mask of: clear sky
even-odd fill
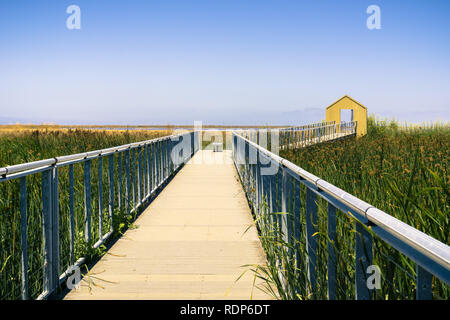
[[[21,122],[44,122],[92,124],[142,124],[191,123],[195,120],[219,124],[282,124],[318,121],[324,118],[324,108],[347,93],[368,107],[369,112],[382,117],[394,117],[400,121],[449,120],[450,102],[450,1],[311,0],[307,1],[269,0],[126,0],[39,0],[0,0],[0,123]],[[66,28],[66,8],[73,3],[81,8],[81,30],[71,30]],[[366,27],[367,7],[374,4],[381,8],[381,30],[371,30]]]

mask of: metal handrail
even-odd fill
[[[242,170],[238,165],[253,166],[260,170],[261,162],[250,164],[248,154],[256,152],[259,156],[270,160],[271,164],[275,164],[285,172],[306,186],[309,191],[321,197],[331,204],[345,212],[350,211],[360,222],[371,226],[372,231],[380,238],[413,260],[419,269],[417,283],[423,283],[425,278],[427,286],[421,285],[417,292],[417,298],[430,297],[431,293],[431,274],[450,285],[450,247],[439,241],[380,210],[368,203],[321,179],[287,160],[273,153],[235,131],[233,131],[233,158],[237,169],[240,175]],[[267,186],[259,187],[260,174],[256,173],[255,183],[259,199],[270,190],[263,190]],[[238,138],[244,146],[245,150],[238,150]],[[241,156],[244,151],[245,155]]]
[[[38,170],[46,167],[51,166],[58,164],[65,164],[65,165],[81,160],[89,158],[103,155],[107,155],[112,153],[122,151],[128,149],[132,149],[161,141],[164,141],[175,138],[183,135],[182,134],[178,135],[171,135],[163,137],[122,145],[120,146],[102,149],[81,153],[69,155],[60,156],[52,158],[30,162],[8,166],[0,168],[0,181],[2,177],[4,180],[9,175],[20,172],[25,171],[37,169]]]
[[[114,232],[113,213],[116,206],[114,199],[117,195],[119,209],[124,211],[127,215],[135,212],[144,205],[193,154],[199,150],[199,132],[189,132],[93,151],[63,156],[0,168],[0,182],[16,179],[20,180],[20,191],[19,195],[20,207],[21,256],[22,260],[21,273],[22,280],[21,289],[22,299],[29,299],[28,285],[27,210],[27,176],[38,173],[42,173],[42,223],[44,255],[43,260],[43,290],[37,299],[45,299],[54,292],[70,273],[73,267],[78,267],[85,262],[84,256],[74,262],[74,204],[73,200],[74,190],[74,164],[79,163],[84,163],[84,235],[88,244],[93,240],[92,248],[97,248],[110,238]],[[70,259],[70,267],[61,273],[60,266],[59,197],[59,168],[69,165],[69,183],[70,249],[65,253]],[[99,213],[99,225],[98,238],[94,240],[91,234],[93,228],[91,224],[92,216],[91,173],[92,161],[98,161],[98,173]],[[108,157],[109,202],[103,204],[103,157]],[[104,209],[108,210],[110,230],[103,230],[102,223]],[[176,147],[179,142],[186,143],[180,148]]]
[[[273,129],[271,130],[277,132],[279,136],[279,145],[281,149],[288,149],[305,147],[316,143],[338,139],[345,137],[356,135],[357,129],[357,121],[352,121],[350,122],[343,122],[339,123],[331,122],[325,122],[302,126]],[[241,132],[245,137],[251,141],[258,142],[259,135],[257,133],[263,131],[260,129],[234,130],[236,132]]]
[[[280,128],[280,131],[297,130],[306,130],[324,126],[332,125],[336,123],[333,121],[323,121],[325,122],[320,122],[311,124],[295,126],[287,127]]]

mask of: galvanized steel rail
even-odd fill
[[[416,282],[416,299],[432,299],[432,276],[436,277],[450,286],[450,247],[350,194],[308,172],[287,160],[282,158],[244,137],[241,131],[233,133],[233,159],[242,182],[247,182],[250,187],[246,192],[253,206],[253,210],[257,216],[263,209],[263,200],[267,201],[270,212],[289,212],[294,218],[294,227],[277,216],[287,242],[299,236],[298,230],[298,218],[300,214],[300,207],[295,205],[295,212],[292,212],[292,202],[300,204],[300,183],[306,187],[306,243],[308,280],[314,291],[317,281],[316,269],[317,263],[317,241],[315,237],[317,218],[317,197],[325,199],[328,204],[328,238],[336,241],[336,208],[345,213],[349,212],[361,223],[355,223],[356,233],[362,236],[355,238],[355,293],[356,299],[371,299],[371,293],[366,284],[365,273],[368,266],[372,265],[373,251],[373,242],[372,235],[364,226],[369,226],[376,236],[415,262],[417,275]],[[328,299],[336,299],[336,253],[334,247],[328,242],[328,260],[320,262],[327,264]],[[277,169],[271,174],[263,174],[262,170],[268,170],[269,167]],[[297,184],[293,192],[292,182]],[[248,132],[245,136],[252,136]]]
[[[357,124],[356,120],[350,122],[343,122],[339,123],[331,122],[325,122],[302,126],[285,128],[280,129],[279,135],[280,135],[280,149],[287,149],[305,147],[312,144],[335,139],[356,134]]]
[[[82,265],[85,261],[85,256],[75,261],[74,224],[74,164],[83,163],[84,167],[84,235],[87,243],[94,243],[92,248],[97,248],[105,242],[114,233],[113,214],[116,206],[125,210],[125,214],[131,214],[140,208],[171,176],[184,163],[199,149],[198,131],[184,134],[175,135],[94,151],[58,157],[0,168],[0,183],[9,180],[20,179],[21,249],[22,286],[21,291],[22,299],[29,299],[28,284],[27,220],[27,177],[34,174],[41,173],[42,179],[42,199],[43,263],[43,291],[36,299],[44,299],[54,292],[70,273],[73,267]],[[60,270],[60,257],[59,206],[59,188],[58,169],[64,166],[69,166],[70,259],[71,263],[67,270]],[[98,161],[99,221],[98,239],[92,239],[91,167],[93,161]],[[109,200],[107,204],[103,203],[103,159],[108,158]],[[103,230],[103,209],[106,204],[108,207],[110,230]],[[174,150],[177,144],[185,142],[181,150]],[[118,164],[118,176],[115,175],[116,160]],[[123,184],[122,173],[125,169],[125,180]],[[116,194],[119,204],[113,203]],[[117,182],[118,190],[114,189]]]

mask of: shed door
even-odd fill
[[[341,109],[340,112],[340,121],[343,122],[349,122],[353,121],[353,109]]]

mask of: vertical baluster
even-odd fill
[[[168,174],[168,164],[167,147],[167,140],[164,140],[163,145],[163,162],[164,182],[167,178]]]
[[[170,175],[170,141],[168,138],[166,141],[166,161],[167,171],[166,169],[167,174],[166,175],[166,179],[168,179]],[[191,153],[189,153],[188,152],[186,161],[188,161],[189,157],[190,157]],[[186,135],[186,140],[188,137],[188,135]]]
[[[134,208],[134,210],[137,206],[137,168],[136,157],[137,149],[135,148],[131,151],[132,161],[131,165],[132,169],[131,173],[132,175],[132,188],[133,200],[133,204],[132,208]]]
[[[263,205],[264,201],[263,196],[263,187],[264,189],[263,183],[263,179],[261,175],[261,160],[262,154],[261,154],[258,149],[257,168],[257,172],[258,200],[258,208],[259,216],[261,217],[263,213]]]
[[[259,218],[261,214],[260,208],[261,204],[261,196],[260,192],[261,186],[260,172],[259,161],[258,156],[259,158],[259,152],[255,147],[256,151],[256,163],[254,164],[255,180],[255,185],[254,183],[255,189],[255,194],[256,204],[255,213],[256,213]]]
[[[263,216],[266,216],[268,210],[268,206],[269,202],[268,201],[269,197],[268,192],[268,185],[269,183],[267,174],[262,174],[265,173],[261,170],[262,168],[262,162],[260,157],[261,168],[260,170],[261,178],[261,184],[262,188],[261,193],[262,194],[261,199],[262,197],[261,206],[261,212]],[[266,230],[266,225],[267,221],[264,217],[261,221],[262,230]],[[262,157],[262,154],[259,156]]]
[[[296,248],[295,252],[296,266],[299,271],[303,269],[302,265],[300,248],[301,226],[301,201],[300,194],[301,190],[299,181],[295,180],[294,191],[294,209],[293,213],[294,223],[294,228],[295,248]],[[300,294],[300,288],[296,288],[296,292]]]
[[[44,292],[51,292],[53,288],[53,278],[52,271],[53,273],[52,262],[52,212],[51,187],[52,173],[52,169],[42,172],[42,204],[43,208],[42,215],[42,219],[43,227],[42,225],[43,235],[43,286]]]
[[[158,187],[161,184],[162,180],[162,150],[161,145],[162,145],[161,141],[158,141],[158,175]]]
[[[161,142],[161,176],[161,183],[164,183],[165,179],[165,142],[163,139]]]
[[[427,271],[419,265],[417,263],[416,268],[416,300],[432,300],[432,274]]]
[[[85,218],[85,238],[86,242],[90,242],[91,240],[91,160],[88,160],[84,162],[84,186]]]
[[[136,207],[141,204],[142,198],[142,147],[138,147],[136,150],[138,159],[137,176],[137,205]]]
[[[118,205],[120,213],[122,210],[122,204],[123,198],[122,194],[123,190],[122,185],[122,152],[119,152],[118,155]]]
[[[306,193],[306,243],[307,255],[306,259],[307,263],[307,274],[309,286],[307,282],[307,288],[312,291],[309,291],[313,298],[316,291],[316,261],[317,243],[316,238],[317,237],[313,236],[316,231],[315,225],[317,224],[317,196],[311,189],[307,188]]]
[[[146,196],[149,197],[151,193],[152,189],[151,188],[151,179],[152,175],[151,168],[151,144],[148,144],[147,147],[147,163],[146,161],[147,169],[147,191]]]
[[[287,178],[287,189],[286,187],[287,194],[286,198],[287,202],[286,206],[287,212],[288,213],[286,217],[287,225],[287,239],[289,243],[289,244],[293,244],[294,236],[294,227],[293,222],[294,224],[293,213],[293,204],[294,204],[293,200],[294,198],[293,179],[288,173]],[[290,255],[291,257],[293,253],[291,249],[290,248]]]
[[[281,210],[283,213],[281,221],[281,229],[282,235],[284,242],[288,242],[289,241],[288,226],[288,220],[287,216],[288,212],[288,174],[284,168],[282,169],[281,184]]]
[[[276,183],[276,179],[278,171],[277,169],[277,173],[274,174],[270,176],[270,194],[271,192],[270,199],[271,199],[270,204],[270,210],[271,214],[276,212],[276,208],[277,202],[276,204],[277,197],[276,192],[277,194]],[[276,221],[276,216],[272,214],[271,217],[271,230],[275,230],[274,228],[276,224],[277,220]]]
[[[143,148],[142,146],[142,196],[141,201],[143,201],[144,200],[146,196],[147,182],[147,157],[146,159],[147,151],[147,145],[144,144]]]
[[[328,259],[327,263],[328,283],[328,300],[336,300],[336,254],[335,250],[336,240],[336,208],[330,203],[328,203],[328,210],[327,214],[328,230],[327,229],[329,239],[328,246]]]
[[[59,188],[58,167],[54,166],[51,173],[52,175],[51,187],[52,191],[52,244],[53,248],[52,259],[53,257],[52,265],[53,269],[52,273],[53,277],[53,285],[52,290],[56,289],[59,284],[60,264],[60,250],[59,227]]]
[[[280,169],[277,174],[277,212],[281,212],[283,211],[282,206],[282,193],[283,187],[282,180],[283,172],[284,170],[282,166],[280,166]],[[278,213],[277,218],[277,223],[276,236],[278,240],[281,240],[282,222],[282,215]]]
[[[151,149],[151,155],[150,159],[151,163],[150,162],[151,168],[151,181],[150,190],[152,193],[155,187],[155,159],[154,155],[155,151],[155,144],[153,143],[150,145]]]
[[[28,256],[27,233],[27,195],[26,176],[20,178],[20,203],[21,225],[21,293],[23,301],[28,299]]]
[[[98,231],[99,233],[99,240],[101,240],[103,236],[103,158],[100,156],[98,159],[98,201],[99,209],[98,207],[99,221]]]
[[[357,300],[367,300],[371,299],[371,293],[367,286],[366,279],[366,271],[368,266],[372,265],[372,236],[365,228],[361,223],[357,221],[356,223],[355,244],[355,294]]]
[[[159,146],[159,142],[155,142],[154,149],[154,158],[155,176],[155,188],[157,188],[159,184],[159,150],[158,152]]]
[[[73,174],[74,174],[73,164],[69,164],[69,204],[70,226],[70,230],[69,228],[70,236],[70,263],[72,266],[75,262],[75,256],[74,252],[75,248],[75,243],[74,239],[75,235],[74,210],[74,178]]]
[[[110,154],[108,162],[109,168],[109,204],[108,208],[109,212],[110,227],[110,231],[114,231],[114,220],[113,222],[114,216],[114,165],[114,154]]]
[[[159,158],[160,158],[159,146],[160,144],[158,140],[155,145],[155,169],[156,185],[154,186],[158,187],[159,186],[160,178],[160,162]]]
[[[130,149],[125,150],[125,168],[126,180],[125,189],[126,197],[125,201],[126,211],[127,215],[129,215],[131,211],[131,192],[130,194],[131,189],[131,185],[130,168]]]

